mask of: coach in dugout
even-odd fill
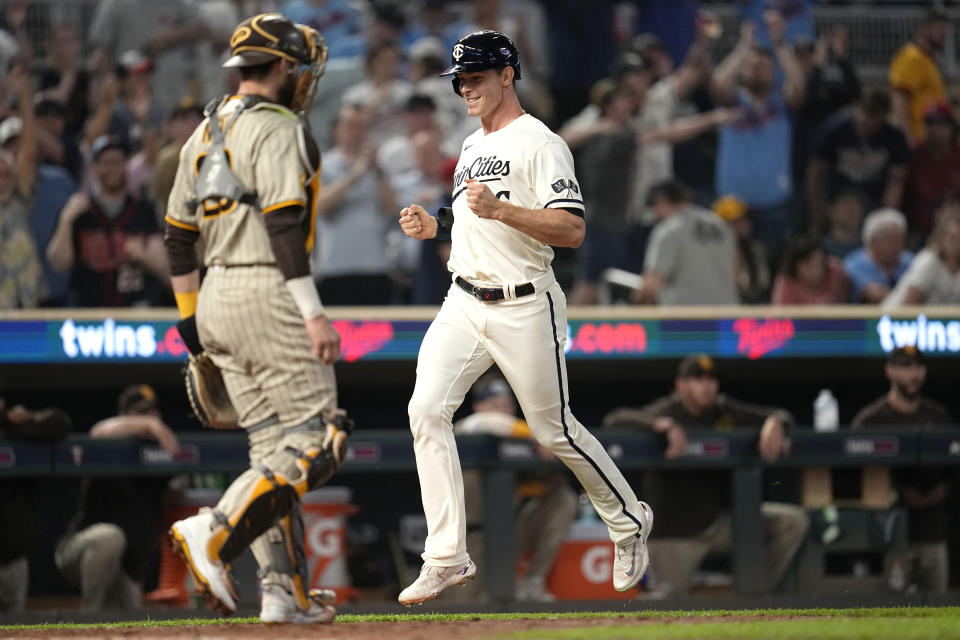
[[[656,585],[654,593],[662,595],[688,592],[692,575],[708,554],[729,553],[731,546],[731,518],[729,510],[729,478],[725,471],[709,470],[662,471],[649,469],[644,475],[643,486],[657,515],[657,529],[650,543],[651,565]],[[683,455],[687,442],[685,430],[689,428],[728,430],[737,429],[759,430],[759,452],[766,461],[775,461],[781,457],[785,432],[795,421],[786,410],[750,404],[721,394],[715,364],[708,355],[688,355],[679,365],[674,392],[639,409],[622,407],[609,412],[602,421],[606,429],[644,430],[665,435],[667,444],[664,456],[670,460]],[[805,538],[809,525],[808,517],[801,506],[764,501],[761,505],[768,590],[776,587]]]

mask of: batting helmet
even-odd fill
[[[518,49],[512,40],[507,36],[499,32],[490,30],[485,30],[468,34],[460,38],[452,48],[451,57],[452,65],[440,74],[441,76],[454,75],[461,73],[467,73],[494,68],[512,67],[515,72],[515,79],[519,79],[521,75]],[[460,95],[459,80],[454,76],[453,81],[454,90]]]

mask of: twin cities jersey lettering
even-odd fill
[[[451,257],[448,264],[451,271],[478,285],[494,285],[529,282],[546,272],[553,258],[553,248],[498,221],[479,218],[467,206],[464,194],[467,179],[484,182],[498,198],[527,209],[562,208],[582,214],[584,205],[575,175],[572,155],[564,141],[533,116],[525,113],[501,129],[485,135],[481,128],[465,140],[454,176],[453,209],[455,220],[453,227]]]

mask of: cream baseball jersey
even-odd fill
[[[584,205],[574,170],[573,158],[565,142],[540,121],[526,113],[500,129],[485,135],[481,128],[465,140],[454,176],[452,246],[448,269],[477,285],[519,284],[531,281],[549,269],[553,256],[551,247],[501,222],[478,217],[467,207],[465,193],[468,178],[484,182],[498,198],[527,209],[562,208],[582,213]]]

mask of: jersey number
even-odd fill
[[[509,200],[511,191],[507,190],[497,192],[496,197],[499,199]]]

